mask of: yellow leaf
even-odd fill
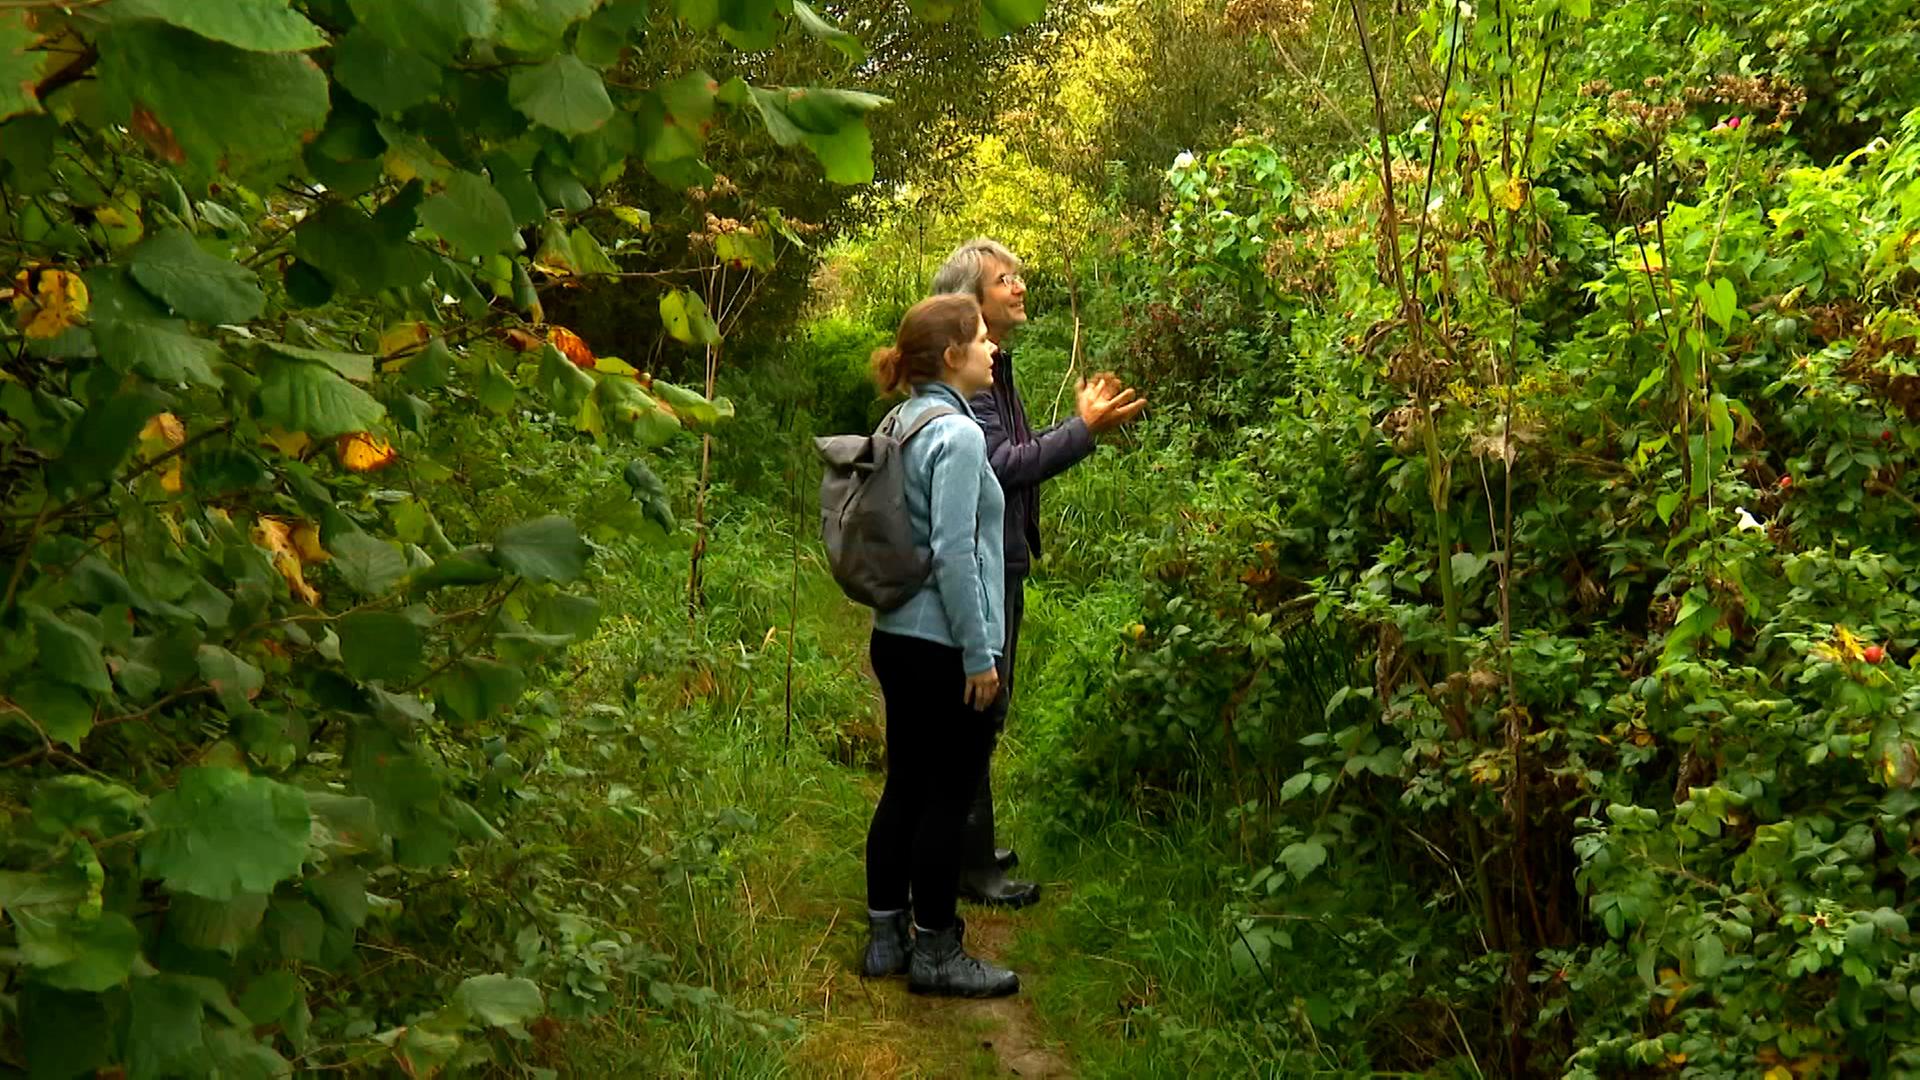
[[[292,540],[294,548],[300,557],[307,562],[325,562],[330,560],[331,556],[321,545],[317,526],[311,523],[304,522],[293,529]]]
[[[268,430],[262,437],[263,443],[277,450],[286,456],[298,458],[303,456],[311,444],[311,438],[303,432],[289,432],[276,428]]]
[[[89,306],[89,294],[84,282],[77,274],[55,269],[33,270],[22,270],[15,278],[13,304],[21,332],[29,338],[48,339],[56,337],[81,321]]]
[[[168,449],[179,446],[185,441],[186,435],[182,422],[171,412],[163,412],[155,415],[147,422],[140,433],[140,440],[155,447]]]
[[[311,606],[318,606],[319,594],[304,579],[301,557],[292,540],[292,531],[286,522],[269,516],[260,516],[251,532],[251,538],[254,544],[269,551],[272,556],[275,568],[287,582],[291,592],[298,599]]]
[[[170,494],[178,494],[184,489],[183,472],[183,462],[178,456],[161,465],[159,476],[159,482],[162,490]]]
[[[1519,211],[1527,200],[1528,192],[1528,183],[1524,180],[1513,180],[1506,185],[1502,194],[1502,202],[1509,211]]]
[[[393,358],[411,355],[425,346],[431,337],[430,331],[424,322],[415,321],[395,325],[382,333],[378,340],[378,354],[384,358]]]
[[[1864,659],[1863,647],[1860,640],[1844,626],[1835,626],[1834,646],[1839,655],[1847,660],[1858,662]]]
[[[336,444],[336,451],[341,463],[349,472],[362,473],[380,470],[393,463],[398,457],[392,445],[380,437],[369,432],[359,432],[340,436]]]
[[[637,369],[620,358],[611,356],[599,356],[594,358],[593,369],[604,374],[635,376],[639,373]]]
[[[1763,1076],[1763,1080],[1794,1080],[1792,1072],[1784,1066],[1776,1065],[1768,1070]]]

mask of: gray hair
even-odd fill
[[[990,259],[1007,266],[1006,272],[1018,273],[1022,266],[1021,260],[1002,244],[983,236],[968,241],[950,255],[935,274],[932,284],[931,294],[962,293],[981,299],[986,285],[985,276]]]

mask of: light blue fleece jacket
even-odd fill
[[[942,381],[917,385],[911,398],[898,407],[898,430],[905,431],[926,409],[945,404],[957,413],[933,420],[907,443],[903,455],[907,506],[914,542],[932,550],[932,573],[926,585],[900,608],[875,614],[875,629],[957,647],[962,651],[964,671],[971,677],[992,668],[1005,643],[1004,495],[986,457],[984,434],[962,394]]]

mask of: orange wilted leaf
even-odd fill
[[[570,329],[560,326],[550,326],[547,330],[547,340],[572,362],[577,366],[591,370],[595,365],[595,355],[582,339]]]
[[[519,352],[531,352],[540,348],[541,340],[537,335],[515,328],[511,328],[503,331],[502,336],[508,345]]]
[[[397,458],[397,453],[389,442],[369,432],[358,432],[340,436],[336,444],[336,451],[342,465],[351,472],[362,473],[380,470],[393,463]]]
[[[21,332],[29,338],[46,339],[56,337],[78,323],[88,309],[89,295],[86,285],[77,274],[57,269],[28,269],[20,272],[14,281],[13,304]]]
[[[286,581],[293,596],[311,606],[317,606],[320,600],[317,590],[304,581],[302,560],[292,538],[293,532],[285,521],[268,516],[259,517],[250,535],[253,543],[267,550],[272,556],[274,567]]]

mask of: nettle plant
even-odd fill
[[[719,333],[701,295],[656,269],[619,264],[648,214],[595,200],[622,173],[643,168],[671,190],[710,183],[701,141],[720,107],[756,115],[777,147],[807,149],[837,183],[870,180],[869,94],[647,71],[634,47],[678,23],[750,51],[772,48],[795,26],[847,52],[860,46],[798,0],[682,0],[656,11],[632,0],[85,0],[0,8],[0,242],[13,301],[0,394],[0,1060],[38,1076],[280,1075],[292,1068],[398,1068],[414,1076],[488,1055],[487,1028],[518,1033],[564,991],[566,1016],[606,1002],[608,958],[582,919],[523,895],[471,978],[444,967],[359,981],[359,944],[376,923],[394,940],[452,941],[477,920],[408,922],[409,891],[460,886],[466,868],[511,845],[514,733],[557,726],[552,698],[529,694],[553,660],[593,628],[598,606],[582,585],[598,547],[674,527],[643,450],[723,422],[729,406],[647,376],[542,320],[535,278],[621,274],[660,294],[664,332],[692,346],[713,346]],[[771,261],[772,221],[716,256],[747,273]],[[982,28],[1002,32],[1038,18],[1038,0],[989,0]],[[513,446],[574,447],[547,460],[504,460]],[[537,490],[571,494],[526,513]]]

